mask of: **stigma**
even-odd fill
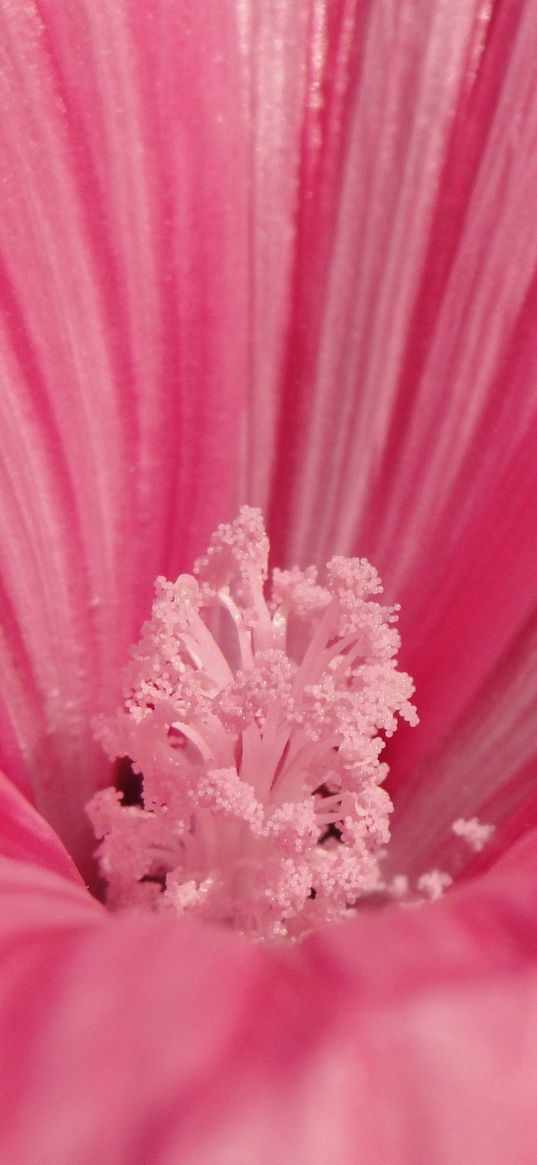
[[[397,608],[379,602],[382,587],[375,569],[363,558],[332,557],[321,581],[315,568],[268,571],[269,545],[260,510],[244,506],[235,521],[218,527],[204,556],[174,583],[158,578],[152,612],[126,670],[123,702],[115,716],[100,720],[96,732],[111,759],[128,757],[141,782],[140,804],[125,804],[116,787],[99,791],[86,808],[99,842],[97,853],[110,907],[162,910],[232,926],[256,940],[298,939],[311,930],[346,918],[364,898],[383,890],[382,859],[389,841],[392,803],[383,785],[389,769],[380,756],[400,717],[415,725],[412,678],[397,668]]]

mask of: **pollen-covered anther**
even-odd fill
[[[452,832],[464,841],[474,853],[478,853],[487,845],[495,830],[495,825],[481,822],[476,816],[469,819],[459,818],[452,824]]]
[[[268,542],[260,511],[244,506],[235,522],[219,527],[191,575],[182,575],[174,584],[158,578],[151,619],[145,625],[126,672],[123,705],[114,716],[100,722],[97,732],[110,757],[128,756],[142,779],[141,805],[127,807],[113,788],[97,794],[87,808],[100,844],[98,854],[111,905],[167,910],[233,926],[255,939],[298,938],[313,928],[345,917],[364,897],[383,887],[381,860],[389,838],[390,798],[381,785],[389,770],[379,759],[386,737],[393,732],[400,716],[415,724],[411,678],[397,669],[396,609],[375,601],[382,589],[377,573],[365,559],[333,558],[321,583],[314,568],[274,571],[268,584]]]
[[[417,879],[416,886],[417,891],[433,901],[442,897],[444,892],[452,883],[452,878],[447,872],[436,869],[433,869],[423,874]]]

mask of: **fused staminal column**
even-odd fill
[[[397,669],[396,609],[375,601],[382,589],[377,573],[365,559],[334,557],[327,567],[325,584],[319,584],[315,568],[274,571],[268,586],[268,541],[260,511],[244,506],[233,524],[220,526],[193,572],[171,583],[159,577],[151,616],[126,672],[123,706],[113,718],[100,721],[97,732],[111,757],[128,756],[142,779],[142,805],[125,806],[115,788],[102,790],[87,807],[100,843],[98,853],[111,907],[137,906],[186,912],[232,925],[254,938],[298,937],[317,926],[339,920],[364,896],[383,887],[380,861],[389,837],[390,798],[381,785],[388,771],[379,756],[400,715],[415,724],[411,678]]]

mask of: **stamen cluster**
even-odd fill
[[[174,584],[159,577],[152,613],[126,672],[123,706],[113,718],[101,721],[97,732],[111,758],[128,757],[142,780],[141,804],[127,805],[114,787],[98,792],[87,809],[100,843],[98,853],[111,907],[140,906],[174,911],[232,925],[255,939],[297,938],[312,928],[341,919],[360,899],[383,887],[380,861],[389,836],[390,797],[381,786],[388,769],[379,759],[386,738],[395,731],[398,715],[415,724],[411,678],[397,669],[397,610],[373,599],[382,589],[378,575],[365,559],[333,557],[321,586],[314,568],[273,571],[268,588],[268,542],[260,510],[243,507],[234,523],[220,526],[192,575],[181,575]]]

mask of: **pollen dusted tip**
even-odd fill
[[[478,853],[487,845],[495,830],[494,824],[483,823],[476,817],[468,819],[458,818],[452,825],[452,832],[463,840],[474,853]]]
[[[108,788],[94,796],[87,810],[100,843],[98,854],[111,908],[138,906],[192,915],[230,925],[255,939],[297,938],[317,927],[341,919],[365,896],[384,887],[380,863],[389,835],[390,797],[381,786],[388,769],[380,760],[384,739],[395,730],[398,716],[416,724],[411,677],[397,670],[396,608],[380,605],[374,598],[382,589],[376,572],[365,559],[332,558],[322,583],[314,567],[274,571],[268,585],[268,541],[260,510],[243,507],[234,523],[219,526],[191,575],[181,575],[174,584],[159,577],[153,609],[126,672],[123,705],[114,717],[101,722],[97,733],[111,758],[128,757],[142,778],[142,804],[124,804],[120,792]]]

